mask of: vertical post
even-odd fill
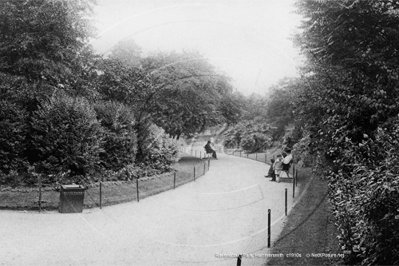
[[[293,198],[295,198],[295,181],[293,178]]]
[[[209,172],[210,164],[210,156],[208,159],[208,170]]]
[[[242,255],[240,254],[237,258],[237,266],[241,266],[242,259]]]
[[[196,173],[195,169],[195,165],[194,167],[194,182],[196,180],[196,176],[195,171]]]
[[[176,187],[176,172],[174,172],[174,190]]]
[[[267,247],[270,248],[271,232],[271,211],[272,210],[268,209],[268,236],[267,243]]]
[[[285,216],[287,216],[287,204],[288,198],[287,200],[288,196],[288,192],[286,187],[285,190]]]
[[[139,203],[139,188],[138,177],[136,180],[136,186],[137,200]]]
[[[293,168],[292,166],[292,170],[293,180],[295,176],[295,166],[296,165],[292,164]]]
[[[298,171],[296,168],[295,175],[295,183],[297,187],[297,185]]]
[[[267,153],[265,153],[265,163],[267,163]]]
[[[247,159],[249,155],[249,154],[247,151]]]
[[[100,195],[99,196],[100,205],[100,209],[102,209],[102,182],[100,181],[99,187],[99,191]]]
[[[41,189],[42,187],[41,176],[39,173],[38,177],[39,191],[39,202],[38,200],[39,208],[39,212],[41,212],[42,195],[42,191]]]

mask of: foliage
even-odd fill
[[[227,130],[224,134],[225,138],[224,141],[224,145],[229,148],[241,148],[249,152],[254,152],[261,151],[265,149],[270,145],[271,141],[271,133],[270,129],[268,125],[263,123],[256,123],[256,124],[251,121],[241,122]]]
[[[27,115],[25,111],[20,109],[19,106],[8,101],[0,100],[0,168],[0,172],[7,174],[13,170],[21,170],[26,162],[23,155],[24,153],[24,143],[27,130],[26,121],[26,117]]]
[[[101,144],[102,152],[99,154],[101,162],[105,169],[117,171],[127,165],[134,163],[137,150],[137,137],[134,128],[134,117],[130,109],[121,103],[115,102],[100,102],[94,106],[97,116],[97,118],[100,122],[104,132],[104,138]]]
[[[153,121],[159,126],[165,129],[167,133],[177,138],[182,134],[189,136],[208,127],[226,122],[230,123],[237,121],[237,116],[240,111],[235,102],[236,98],[233,96],[232,89],[229,78],[219,74],[209,62],[197,52],[184,52],[182,53],[159,53],[151,55],[142,61],[143,67],[151,76],[152,81],[154,85],[152,91],[144,101],[147,111],[152,114]]]
[[[30,133],[31,141],[31,147],[37,155],[35,163],[36,172],[40,174],[55,175],[60,173],[69,172],[71,176],[75,176],[80,175],[84,176],[92,174],[98,169],[99,155],[101,151],[101,144],[103,137],[101,126],[96,117],[96,114],[88,102],[83,98],[74,98],[61,94],[42,104],[41,108],[35,112],[31,120],[31,129]]]
[[[93,36],[93,29],[90,24],[91,8],[92,1],[88,0],[74,1],[61,0],[57,1],[44,0],[30,1],[18,0],[14,1],[6,0],[0,2],[0,56],[1,60],[0,71],[14,75],[25,76],[29,82],[37,81],[44,82],[54,85],[63,84],[62,86],[72,88],[77,85],[87,64],[85,60],[85,55],[88,51],[87,40]]]
[[[393,163],[397,157],[395,138],[397,134],[397,115],[399,111],[398,99],[399,93],[398,85],[399,75],[398,52],[399,36],[397,27],[399,2],[376,0],[354,1],[323,1],[305,0],[297,2],[298,12],[305,17],[302,24],[302,31],[296,38],[297,44],[305,56],[307,65],[302,68],[302,80],[300,90],[296,98],[295,109],[297,121],[307,132],[308,152],[314,157],[317,170],[328,178],[331,192],[330,198],[340,233],[339,237],[343,249],[352,251],[352,255],[346,257],[348,263],[375,264],[398,264],[397,251],[388,246],[397,246],[398,238],[397,223],[393,216],[398,212],[390,204],[397,204],[397,170]],[[388,151],[387,147],[395,148]]]
[[[113,59],[120,61],[122,64],[130,68],[141,68],[141,55],[142,51],[141,47],[138,46],[134,40],[129,38],[130,39],[125,39],[117,43],[112,49],[110,54],[110,58]]]
[[[153,124],[149,126],[148,131],[148,135],[142,143],[142,153],[144,157],[142,161],[143,166],[146,166],[156,170],[159,172],[164,172],[170,170],[171,164],[176,162],[180,158],[179,147],[179,142],[171,139],[167,137],[164,130],[160,128]]]

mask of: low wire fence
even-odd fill
[[[189,163],[189,167],[184,167],[184,169],[149,177],[145,177],[128,181],[109,181],[103,182],[99,181],[91,184],[79,184],[85,186],[84,208],[88,208],[99,207],[132,201],[136,201],[180,186],[194,181],[204,175],[210,170],[210,159],[205,160],[194,163]],[[58,188],[42,186],[39,181],[34,187],[4,187],[0,188],[0,209],[38,210],[53,210],[58,208],[60,200],[60,192]],[[186,149],[182,147],[180,152],[184,152]],[[200,156],[199,151],[196,157]]]

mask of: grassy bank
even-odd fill
[[[334,224],[327,197],[327,186],[326,182],[316,177],[311,178],[309,173],[305,180],[310,182],[305,194],[289,213],[288,218],[282,232],[277,240],[275,241],[271,251],[272,254],[284,254],[284,257],[275,257],[270,259],[265,265],[343,265],[343,260],[339,257],[344,255],[338,246],[337,234],[337,230]]]
[[[186,154],[172,167],[177,171],[147,178],[139,179],[138,185],[139,199],[140,199],[169,190],[187,183],[194,181],[194,169],[195,167],[196,178],[203,176],[205,172],[209,170],[207,160],[203,160]],[[10,189],[0,191],[0,209],[31,210],[39,210],[39,188],[21,188]],[[102,182],[101,189],[102,206],[112,205],[124,202],[133,201],[137,201],[137,190],[136,181],[112,181],[108,182]],[[52,187],[44,188],[42,190],[41,202],[43,210],[53,210],[58,208],[60,191],[55,191]],[[100,207],[100,183],[96,183],[85,191],[84,208]]]

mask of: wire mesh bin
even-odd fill
[[[79,213],[83,211],[83,205],[84,199],[85,189],[83,186],[77,185],[62,185],[61,188],[60,195],[59,212],[62,213]]]

